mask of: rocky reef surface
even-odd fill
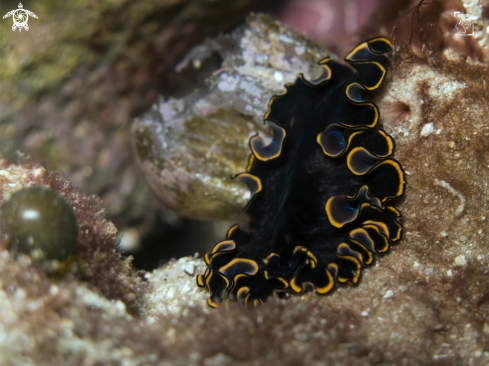
[[[0,363],[7,365],[94,365],[103,364],[130,365],[484,365],[489,363],[489,266],[487,217],[489,169],[488,45],[481,30],[476,37],[461,36],[452,30],[457,21],[452,12],[470,8],[474,24],[487,26],[487,9],[474,3],[445,2],[446,7],[436,12],[428,5],[418,8],[427,24],[400,23],[397,29],[397,52],[385,86],[377,99],[383,128],[396,139],[396,157],[406,170],[407,192],[397,206],[403,214],[404,237],[389,253],[376,259],[375,265],[365,269],[359,286],[343,285],[324,298],[313,293],[269,301],[255,309],[233,304],[210,311],[205,304],[206,292],[195,285],[195,275],[203,272],[206,264],[197,256],[177,259],[150,273],[134,271],[116,251],[116,227],[105,219],[99,200],[76,189],[63,178],[33,163],[0,162],[1,201],[25,186],[47,186],[60,192],[74,208],[80,228],[75,260],[62,276],[49,274],[27,256],[15,258],[0,241]],[[145,135],[145,149],[138,156],[156,191],[165,189],[167,202],[186,209],[202,202],[200,197],[188,198],[182,194],[186,183],[201,179],[200,189],[218,203],[201,210],[208,216],[239,215],[240,204],[247,200],[244,188],[227,181],[228,176],[246,165],[246,139],[261,126],[265,85],[275,93],[280,92],[277,70],[285,82],[294,76],[265,60],[248,81],[240,72],[240,63],[218,67],[208,88],[182,98],[163,101],[152,110],[153,120],[143,117],[134,126],[136,144],[141,142],[140,128],[154,129],[169,123],[172,135],[162,127],[159,135]],[[200,133],[203,137],[197,153],[185,147],[180,157],[196,168],[205,167],[216,178],[206,182],[185,168],[171,187],[158,185],[170,180],[157,180],[167,168],[174,175],[178,165],[175,148],[164,156],[157,144],[182,136],[182,147]],[[292,57],[301,43],[305,50],[315,50],[287,29],[283,32],[294,40],[293,44],[276,38],[279,25],[259,16],[250,19],[261,34],[253,45],[264,44],[264,37],[271,36],[276,49]],[[258,98],[229,104],[230,95],[214,100],[214,96],[231,88],[246,98],[255,83]],[[213,137],[213,124],[223,131],[234,122],[241,108],[245,109],[238,129],[231,131],[232,146],[224,145],[225,132]],[[211,47],[208,42],[185,59],[190,67],[196,67],[203,58],[198,53]],[[301,59],[299,70],[313,74],[313,57]],[[218,155],[219,140],[233,159],[228,163]],[[408,44],[404,37],[414,26],[418,37]],[[214,101],[204,109],[198,107],[207,97]],[[250,83],[246,89],[238,89],[244,80]],[[244,40],[253,33],[240,30]]]

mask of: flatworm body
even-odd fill
[[[388,39],[379,36],[362,43],[346,56],[345,60],[351,67],[337,63],[327,58],[319,62],[323,69],[323,74],[318,80],[306,81],[301,73],[294,83],[285,85],[286,92],[271,99],[265,121],[273,130],[273,141],[265,147],[257,135],[250,139],[251,154],[247,171],[233,177],[248,184],[252,197],[245,210],[257,227],[254,232],[243,231],[236,224],[228,230],[227,239],[216,244],[211,253],[205,254],[206,274],[197,276],[197,284],[208,289],[211,294],[207,303],[214,308],[223,299],[235,298],[243,304],[259,304],[269,296],[286,292],[299,294],[310,287],[320,294],[326,294],[338,283],[358,283],[362,268],[373,263],[373,255],[386,252],[391,244],[399,240],[401,236],[400,212],[387,203],[405,192],[404,172],[399,163],[390,157],[394,150],[394,140],[377,126],[380,117],[378,107],[369,100],[370,93],[379,87],[384,79],[392,45]]]

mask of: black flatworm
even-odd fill
[[[373,262],[373,255],[386,252],[391,244],[401,239],[400,212],[388,204],[389,200],[402,196],[405,186],[403,170],[399,163],[390,157],[394,150],[394,141],[387,133],[377,127],[379,116],[378,106],[369,100],[372,91],[380,87],[386,73],[392,44],[387,38],[377,37],[362,43],[346,56],[345,60],[351,67],[337,63],[327,58],[319,62],[323,69],[323,74],[318,80],[306,81],[301,73],[294,83],[285,85],[286,92],[271,99],[265,120],[272,128],[273,140],[265,147],[257,135],[250,139],[251,154],[247,171],[233,177],[249,185],[252,196],[245,210],[256,226],[255,232],[247,232],[234,225],[228,230],[227,239],[216,244],[211,253],[205,254],[206,274],[197,276],[197,284],[208,289],[211,294],[207,303],[214,308],[223,299],[235,298],[243,304],[258,304],[271,295],[277,295],[284,292],[300,293],[312,287],[318,294],[326,294],[338,283],[358,283],[362,268]]]

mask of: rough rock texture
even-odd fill
[[[474,41],[461,39],[448,33],[442,40],[449,52],[414,45],[393,66],[383,92],[377,96],[384,128],[396,138],[396,157],[408,172],[406,196],[399,203],[405,229],[404,238],[388,254],[377,259],[375,266],[365,269],[359,286],[341,286],[328,296],[320,297],[312,293],[277,301],[272,299],[257,309],[242,307],[232,303],[229,309],[208,310],[203,300],[208,294],[194,286],[194,276],[204,270],[204,262],[196,257],[181,258],[149,274],[141,274],[142,282],[147,282],[139,309],[139,317],[128,315],[122,301],[109,302],[95,287],[71,277],[59,279],[49,277],[24,257],[16,261],[0,246],[0,364],[11,365],[107,365],[336,365],[489,365],[489,257],[487,253],[488,152],[488,67],[486,61],[487,46],[475,46]],[[11,172],[4,165],[0,174],[1,189],[15,189]],[[23,169],[17,174],[23,185],[36,180],[41,172],[36,167],[28,172]],[[100,278],[112,278],[112,266],[101,268]],[[453,29],[455,19],[447,18],[447,29]],[[406,61],[405,57],[414,54],[416,63]],[[81,212],[89,212],[88,206],[82,206]],[[243,131],[243,141],[249,132]],[[243,144],[235,148],[242,152]]]
[[[245,170],[249,153],[248,138],[259,130],[261,136],[267,137],[269,132],[263,122],[269,99],[283,90],[283,84],[294,81],[299,72],[309,78],[314,65],[327,53],[295,32],[264,15],[249,16],[246,26],[227,36],[221,36],[193,49],[181,63],[181,67],[199,67],[217,53],[224,61],[206,81],[207,88],[197,90],[181,99],[160,100],[147,114],[135,120],[133,138],[137,158],[152,188],[165,205],[179,214],[203,220],[239,218],[240,210],[250,197],[246,187],[243,183],[233,181],[230,176]]]
[[[145,316],[148,317],[149,321],[153,321],[161,315],[169,315],[182,314],[187,315],[190,307],[194,307],[203,308],[207,313],[208,308],[202,307],[202,305],[206,300],[207,294],[195,285],[195,275],[202,273],[202,260],[198,258],[198,253],[192,257],[183,257],[177,260],[173,259],[168,263],[150,273],[145,273],[145,278],[150,284],[151,290],[146,293],[143,304],[143,311]]]
[[[203,291],[192,287],[195,279],[184,271],[189,262],[203,268],[203,261],[190,257],[173,262],[146,276],[149,282],[145,308],[149,311],[138,318],[126,314],[124,303],[120,301],[111,302],[82,284],[69,281],[52,281],[23,261],[14,261],[6,251],[0,251],[0,278],[2,282],[0,293],[0,363],[7,365],[47,365],[54,364],[79,365],[116,364],[127,365],[325,365],[485,365],[489,360],[488,343],[487,304],[467,304],[472,293],[470,289],[458,300],[459,290],[452,290],[466,285],[468,269],[458,266],[457,272],[438,296],[433,293],[440,290],[438,278],[415,268],[406,270],[394,252],[379,261],[379,265],[367,270],[361,287],[344,287],[325,298],[311,294],[280,301],[271,300],[257,309],[241,307],[233,302],[229,309],[208,310],[203,303]],[[444,298],[440,303],[437,298],[443,294]]]

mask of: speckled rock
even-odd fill
[[[205,264],[200,258],[188,257],[173,261],[150,274],[141,273],[146,291],[139,318],[127,315],[123,301],[110,301],[76,279],[60,281],[49,277],[28,261],[14,259],[0,246],[0,363],[8,365],[85,365],[108,364],[139,365],[278,365],[386,365],[489,365],[489,258],[487,254],[488,148],[487,63],[441,59],[427,53],[425,63],[399,63],[394,66],[383,94],[378,97],[384,128],[396,138],[396,157],[408,171],[406,196],[399,203],[406,235],[388,254],[377,259],[375,265],[364,270],[359,286],[341,286],[325,298],[312,293],[280,300],[271,299],[259,308],[245,308],[235,304],[210,311],[205,308],[205,291],[194,286],[194,276],[204,270]],[[0,183],[8,188],[19,185],[11,179],[14,174],[25,186],[44,171],[35,168],[27,172],[17,167],[18,174],[1,168]],[[101,273],[110,278],[111,272],[105,268]]]
[[[195,275],[203,273],[202,261],[197,254],[193,257],[183,257],[177,260],[172,260],[168,263],[150,273],[145,274],[146,279],[151,285],[152,290],[147,292],[144,301],[144,312],[150,321],[161,314],[170,315],[187,314],[189,307],[201,307],[205,302],[207,297],[206,293],[196,286]]]

